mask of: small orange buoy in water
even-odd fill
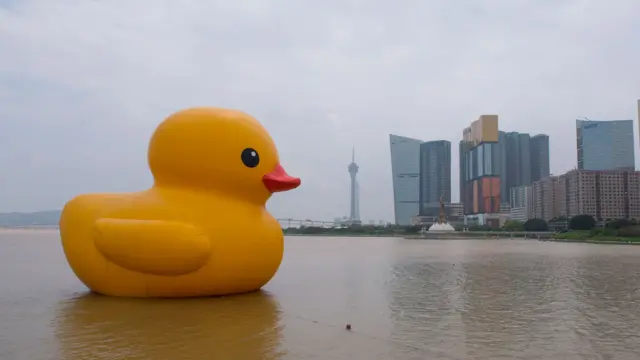
[[[346,324],[346,330],[350,331],[352,327],[351,328],[351,324]]]

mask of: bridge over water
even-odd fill
[[[325,227],[329,228],[330,227],[336,227],[341,225],[333,221],[324,221],[307,219],[301,220],[302,219],[284,218],[277,218],[278,222],[280,223],[283,228],[298,227],[302,226]]]

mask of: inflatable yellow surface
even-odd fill
[[[277,271],[283,257],[283,234],[279,223],[265,209],[266,202],[274,192],[292,190],[300,185],[300,179],[289,176],[281,166],[274,142],[259,122],[249,115],[238,111],[215,108],[192,108],[175,113],[159,125],[151,139],[148,152],[148,162],[155,181],[150,189],[134,193],[81,195],[68,202],[63,210],[60,221],[60,233],[65,254],[70,266],[79,279],[93,291],[104,295],[134,297],[187,297],[225,295],[257,290],[267,283]]]

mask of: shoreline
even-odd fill
[[[408,239],[471,239],[494,239],[498,238],[503,239],[516,239],[521,238],[534,239],[551,238],[555,234],[548,232],[490,232],[486,231],[470,232],[465,232],[457,231],[455,232],[433,232],[424,234],[408,233],[362,233],[340,232],[303,233],[285,233],[285,236],[309,236],[332,237],[394,237]]]
[[[378,238],[382,237],[391,238],[400,238],[410,240],[436,240],[440,241],[453,240],[493,240],[497,239],[510,240],[514,239],[533,240],[543,242],[574,243],[578,243],[604,245],[640,245],[640,241],[609,240],[589,239],[571,239],[555,238],[551,237],[545,238],[523,237],[519,236],[511,237],[505,234],[502,236],[496,233],[496,236],[487,236],[483,233],[474,234],[468,232],[464,235],[452,234],[447,234],[447,236],[423,237],[419,235],[397,234],[333,234],[329,233],[307,234],[284,234],[285,237],[289,236],[310,237],[352,237],[356,238],[369,237],[373,237]],[[59,226],[0,226],[0,233],[8,234],[13,233],[36,232],[59,232]]]
[[[547,242],[573,243],[599,244],[620,245],[640,245],[640,241],[625,241],[613,240],[609,241],[609,240],[585,239],[558,239],[554,238],[552,239],[541,239],[538,241]]]
[[[471,235],[455,236],[451,236],[434,237],[430,238],[417,235],[391,234],[383,234],[379,235],[369,234],[285,234],[285,236],[314,237],[355,237],[359,238],[364,237],[376,237],[399,238],[410,240],[435,240],[439,241],[454,240],[494,240],[498,239],[503,240],[516,240],[518,239],[545,242],[572,243],[594,244],[601,245],[640,245],[640,241],[632,241],[585,239],[566,239],[547,237],[549,238],[540,238],[516,236],[512,237],[508,236],[482,236],[485,234],[478,234],[475,237]]]
[[[308,234],[290,234],[284,233],[284,237],[289,236],[312,237],[395,237],[404,237],[404,235],[390,234],[334,234],[330,233]]]

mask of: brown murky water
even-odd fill
[[[425,241],[377,238],[287,238],[285,259],[280,271],[262,292],[234,297],[184,300],[140,300],[109,298],[89,294],[67,268],[55,231],[0,231],[0,359],[68,359],[155,359],[240,359],[385,359],[548,359],[640,359],[640,246],[587,245],[508,240]],[[353,332],[345,331],[345,323],[353,324]]]

